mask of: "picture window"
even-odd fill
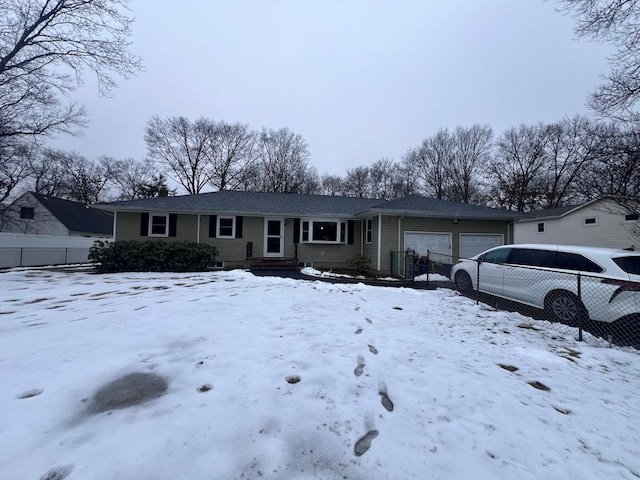
[[[307,220],[302,222],[301,237],[301,241],[304,243],[345,243],[347,240],[347,222],[320,220]]]

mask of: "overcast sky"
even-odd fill
[[[553,122],[568,116],[588,113],[584,100],[600,82],[600,75],[608,71],[607,46],[575,39],[572,19],[556,11],[556,1],[526,0],[183,0],[179,2],[131,0],[134,17],[132,52],[143,57],[146,70],[131,80],[122,80],[112,98],[100,98],[89,76],[83,89],[75,92],[75,98],[87,107],[91,124],[82,137],[59,137],[54,146],[95,158],[101,155],[142,160],[145,155],[144,128],[151,115],[201,117],[248,124],[252,129],[287,127],[308,141],[312,164],[322,173],[343,175],[348,168],[370,164],[383,157],[399,160],[406,151],[444,127],[468,126],[477,123],[490,125],[496,134],[522,123]]]

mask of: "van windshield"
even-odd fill
[[[636,275],[640,275],[640,256],[628,256],[624,257],[614,257],[613,260],[619,267],[627,273]]]

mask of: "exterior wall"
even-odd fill
[[[141,213],[135,212],[118,212],[116,216],[115,240],[122,241],[136,240],[141,241],[155,240],[172,241],[178,241],[197,242],[197,215],[192,215],[178,214],[177,219],[176,237],[155,237],[141,236],[140,231]]]
[[[298,246],[298,259],[302,262],[312,262],[316,268],[347,268],[347,261],[356,255],[361,253],[361,245],[362,231],[361,222],[357,220],[352,223],[354,223],[353,240],[353,244],[328,244],[300,243]]]
[[[0,226],[0,230],[4,232],[46,235],[61,236],[69,236],[69,230],[38,201],[30,193],[26,193],[15,201],[7,210]],[[20,219],[21,207],[30,207],[34,208],[34,219]]]
[[[200,243],[203,243],[215,246],[219,251],[218,261],[225,261],[225,266],[230,267],[236,267],[245,266],[247,243],[252,241],[253,245],[252,248],[254,257],[262,257],[263,253],[264,237],[264,217],[257,217],[243,216],[243,234],[242,238],[220,238],[208,236],[209,228],[209,215],[202,215],[200,226]],[[287,236],[285,226],[285,241]]]
[[[622,213],[616,213],[617,207],[602,200],[586,206],[566,215],[562,218],[521,222],[515,223],[515,243],[532,243],[593,246],[616,248],[631,248],[640,249],[640,236],[633,234],[633,228],[639,229],[640,224],[636,222],[625,222]],[[597,225],[584,225],[584,218],[597,217]],[[538,223],[545,223],[545,232],[540,233],[537,231]]]
[[[510,243],[511,239],[509,222],[486,220],[461,220],[456,225],[449,219],[440,219],[413,217],[405,217],[400,220],[400,237],[398,237],[398,221],[401,217],[383,216],[382,220],[383,230],[380,261],[380,271],[384,273],[398,273],[392,271],[392,252],[401,252],[405,251],[404,240],[404,232],[444,233],[451,234],[452,246],[451,244],[452,264],[459,256],[459,244],[460,234],[487,233],[503,235],[504,243]],[[402,270],[404,261],[402,255],[398,253],[398,261]],[[377,218],[373,225],[377,227]],[[378,236],[374,236],[375,243]]]

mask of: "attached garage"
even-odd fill
[[[446,263],[451,263],[450,259],[452,252],[452,237],[451,233],[426,232],[404,232],[404,248],[414,250],[418,256],[426,256],[428,251],[431,260],[441,260]],[[444,258],[439,259],[438,254],[444,256]]]
[[[500,234],[469,234],[461,233],[459,239],[459,253],[461,258],[470,258],[486,250],[496,246],[504,245],[504,237]]]

